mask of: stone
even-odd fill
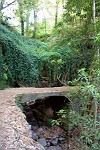
[[[29,130],[31,130],[31,125],[29,125]]]
[[[52,145],[56,146],[58,143],[58,138],[54,138],[52,139],[51,140],[51,145]]]
[[[38,129],[38,125],[34,126],[32,126],[32,130],[35,131],[39,130]]]
[[[46,146],[49,147],[50,145],[50,141],[46,140]]]
[[[42,138],[38,139],[38,141],[41,145],[45,147],[47,145],[46,140],[45,138]]]
[[[37,141],[38,139],[37,132],[36,134],[33,130],[32,133],[32,139]]]
[[[0,150],[5,150],[6,149],[4,144],[0,141]]]
[[[54,149],[57,150],[61,150],[63,149],[59,146],[58,146]]]
[[[38,131],[39,132],[43,132],[43,128],[39,128]]]
[[[63,137],[59,137],[58,140],[60,142],[62,142],[66,139]]]
[[[51,146],[47,149],[50,150],[61,150],[63,149],[59,146]]]

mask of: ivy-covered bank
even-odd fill
[[[92,48],[85,48],[84,51],[79,47],[78,49],[75,47],[71,45],[67,44],[67,40],[64,39],[63,43],[61,43],[61,39],[56,39],[56,42],[53,43],[53,40],[49,40],[49,42],[45,43],[35,39],[31,39],[26,37],[24,37],[18,33],[11,27],[2,23],[0,23],[0,81],[5,81],[6,81],[7,85],[14,86],[35,86],[39,87],[43,85],[44,83],[44,86],[60,86],[60,85],[68,83],[68,81],[73,80],[77,75],[77,70],[82,67],[89,68],[93,59],[93,54],[94,52]]]

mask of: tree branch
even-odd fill
[[[6,8],[16,2],[16,0],[12,1],[12,2],[8,4],[4,7],[1,8],[0,11]]]

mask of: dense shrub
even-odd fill
[[[37,48],[44,44],[41,44],[43,43],[37,41],[31,40],[26,40],[28,39],[21,36],[21,35],[14,31],[12,31],[8,29],[4,26],[0,25],[1,32],[0,35],[0,42],[2,46],[2,57],[4,57],[4,63],[6,64],[7,68],[6,73],[7,71],[8,79],[12,85],[15,82],[24,82],[29,85],[33,85],[32,84],[35,80],[37,84],[37,82],[39,77],[39,58],[36,52]],[[2,61],[1,63],[3,63]],[[3,72],[2,73],[3,75]]]
[[[48,51],[48,44],[46,43],[40,42],[40,41],[21,36],[21,35],[11,28],[10,28],[7,26],[0,24],[0,30],[1,28],[0,35],[0,43],[2,48],[1,49],[2,58],[4,58],[4,62],[0,62],[1,64],[6,66],[6,70],[4,70],[7,75],[8,79],[10,85],[14,86],[16,83],[20,85],[33,86],[39,86],[40,83],[39,82],[41,78],[44,74],[43,72],[45,69],[48,70],[50,64],[50,62],[52,59],[54,55],[58,55],[58,53],[52,51]],[[2,71],[1,70],[0,75],[3,76],[4,72]],[[48,68],[45,68],[45,65],[48,66]],[[49,74],[46,74],[46,78],[48,75]],[[50,71],[46,71],[48,72]]]

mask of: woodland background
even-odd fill
[[[78,109],[71,109],[69,119],[72,125],[76,126],[81,127],[80,145],[81,145],[83,149],[89,149],[98,150],[99,146],[99,140],[100,134],[98,130],[98,125],[100,122],[99,106],[100,92],[100,79],[99,81],[100,75],[100,23],[100,0],[77,0],[57,0],[53,1],[49,0],[17,0],[11,1],[1,0],[0,5],[0,72],[0,88],[2,89],[10,87],[19,87],[23,86],[30,87],[48,87],[68,85],[73,86],[80,86],[79,91],[72,93],[69,97],[75,100],[76,99],[81,102],[81,106],[77,101]],[[61,116],[68,113],[68,110],[64,109],[66,110],[60,111]],[[8,11],[6,10],[12,7],[13,12],[9,15]],[[61,121],[67,122],[66,119],[67,119],[67,115],[63,118],[61,117]],[[79,109],[81,107],[82,112],[80,114]],[[73,108],[77,105],[72,104]]]

